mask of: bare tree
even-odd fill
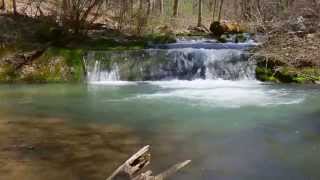
[[[163,15],[164,13],[164,0],[159,0],[159,4],[160,14]]]
[[[19,14],[17,12],[17,9],[16,0],[12,0],[12,2],[13,14],[15,15]]]
[[[100,12],[102,4],[103,4],[104,0],[63,0],[62,3],[62,10],[61,19],[63,26],[70,29],[76,34],[78,34],[86,25],[90,24],[95,21],[95,20],[99,14],[98,12]]]
[[[151,12],[153,7],[152,8],[153,4],[152,6],[152,0],[147,0],[147,15],[150,15]]]
[[[221,0],[220,3],[219,13],[218,20],[220,23],[221,19],[221,15],[224,1],[225,0]]]
[[[6,8],[5,4],[5,0],[1,0],[0,9],[1,10],[5,10]]]
[[[176,17],[178,16],[179,4],[179,0],[174,0],[173,11],[173,16]]]
[[[215,20],[215,17],[217,4],[217,0],[214,0],[214,4],[212,16],[212,22],[216,21]]]
[[[198,22],[197,26],[200,27],[202,26],[202,0],[198,0]]]

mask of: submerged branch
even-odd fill
[[[135,154],[128,159],[125,163],[120,166],[113,172],[111,176],[106,179],[107,180],[163,180],[176,173],[180,170],[192,162],[189,160],[179,163],[175,165],[163,172],[155,176],[152,176],[152,171],[149,170],[144,173],[143,173],[136,175],[139,172],[143,169],[148,165],[150,164],[151,156],[150,151],[149,153],[150,147],[151,146],[145,146],[145,147],[141,149]]]

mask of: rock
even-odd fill
[[[236,34],[245,32],[245,28],[238,23],[236,22],[224,21],[222,22],[213,22],[210,27],[210,31],[212,32],[214,36],[219,37],[223,34],[225,33],[232,34]]]
[[[312,40],[313,39],[316,37],[316,34],[312,33],[313,34],[307,34],[306,36],[307,38]]]
[[[213,36],[217,37],[221,37],[222,33],[223,35],[225,31],[224,28],[220,22],[214,21],[216,22],[213,22],[210,26],[210,30],[213,35]]]
[[[306,29],[305,23],[305,19],[301,16],[300,16],[295,19],[293,19],[289,20],[289,25],[291,30],[292,29],[294,31],[305,31]]]

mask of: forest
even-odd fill
[[[269,63],[272,69],[259,69],[257,75],[261,80],[273,80],[272,74],[276,74],[280,68],[273,67],[276,64],[283,64],[285,73],[297,75],[296,68],[319,66],[319,21],[320,1],[314,0],[208,0],[72,0],[1,0],[0,8],[1,16],[0,42],[2,49],[2,54],[11,47],[30,50],[35,49],[41,52],[52,46],[69,53],[70,49],[97,49],[145,47],[148,42],[155,42],[159,43],[174,42],[176,36],[199,36],[215,38],[223,42],[227,34],[239,34],[237,40],[243,40],[241,33],[249,33],[258,36],[263,43],[256,51],[254,57],[265,63],[266,59],[271,59],[276,63]],[[297,70],[309,80],[316,81],[319,74],[308,68],[305,70]],[[291,82],[293,79],[285,79],[280,74],[278,80]],[[2,81],[13,78],[1,76]],[[77,52],[73,52],[70,56],[76,56]],[[12,66],[13,62],[8,64],[2,66]],[[11,74],[5,72],[1,74]],[[80,79],[76,77],[70,79]]]
[[[257,77],[263,80],[273,80],[272,74],[276,74],[283,70],[285,74],[278,75],[278,80],[291,82],[293,78],[286,78],[285,76],[303,74],[303,77],[298,77],[299,80],[317,81],[318,71],[311,68],[303,69],[296,73],[296,68],[319,66],[319,18],[320,4],[318,0],[274,0],[270,1],[258,0],[174,0],[120,0],[64,0],[60,1],[48,0],[22,0],[1,0],[1,30],[0,41],[2,54],[10,47],[18,47],[17,43],[23,49],[36,49],[41,52],[53,45],[68,51],[72,49],[105,49],[117,47],[121,48],[140,47],[145,47],[148,42],[155,42],[159,43],[174,42],[176,36],[200,36],[216,38],[221,41],[225,41],[223,34],[238,34],[246,32],[262,37],[263,45],[256,50],[254,58],[263,62],[270,59],[275,63],[270,63],[273,69],[258,69]],[[283,64],[284,70],[272,66],[277,64]],[[13,62],[2,66],[10,66],[17,63]],[[236,40],[244,39],[240,34]],[[3,79],[15,79],[8,77],[4,77]],[[70,56],[78,55],[72,52]],[[1,74],[11,74],[5,72]]]
[[[320,0],[0,0],[0,180],[163,180],[167,179],[182,180],[285,180],[320,179],[320,120]]]

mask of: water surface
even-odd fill
[[[284,180],[319,179],[320,154],[320,87],[311,85],[284,85],[266,84],[251,80],[230,81],[222,80],[198,80],[190,81],[172,80],[174,81],[132,82],[97,82],[86,85],[0,85],[0,177],[10,180],[17,179],[35,180],[46,179],[64,179],[68,180],[85,179],[96,180],[105,178],[118,164],[144,145],[151,144],[153,153],[152,168],[157,173],[180,160],[192,159],[192,164],[173,179],[189,180],[200,179],[210,180],[275,179]]]

